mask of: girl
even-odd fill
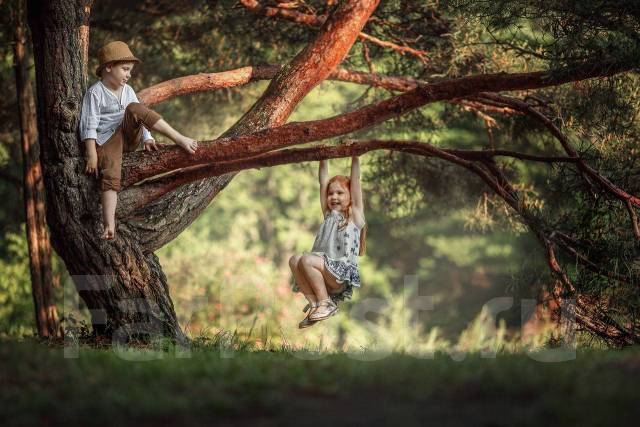
[[[302,291],[309,302],[304,310],[308,315],[298,324],[301,329],[311,326],[316,322],[326,319],[336,314],[338,309],[335,301],[351,298],[353,286],[360,287],[360,277],[358,269],[358,256],[364,253],[365,224],[358,157],[354,156],[351,162],[351,177],[337,175],[328,180],[328,164],[326,160],[320,161],[319,168],[320,200],[322,211],[325,219],[316,236],[312,251],[290,257],[289,263],[295,279],[294,291]]]

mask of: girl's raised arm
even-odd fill
[[[327,195],[328,177],[328,160],[320,160],[319,165],[319,170],[318,174],[320,187],[320,200],[323,216],[323,218],[326,214],[328,209],[326,199]]]
[[[350,189],[352,210],[354,214],[357,226],[360,226],[364,224],[364,210],[362,193],[360,179],[360,173],[359,156],[353,156],[352,159],[351,164]]]

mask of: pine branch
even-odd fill
[[[239,0],[242,5],[247,9],[255,13],[271,18],[277,18],[287,20],[295,23],[313,27],[320,27],[326,20],[326,16],[299,12],[294,10],[278,7],[266,6],[255,0]],[[383,40],[360,31],[358,36],[361,39],[382,47],[394,50],[402,55],[406,54],[410,54],[418,57],[421,61],[426,62],[428,53],[425,51]]]
[[[289,146],[343,135],[381,123],[389,119],[400,116],[429,103],[467,97],[488,91],[492,92],[531,89],[557,85],[571,81],[614,74],[627,68],[619,64],[615,65],[601,62],[597,64],[590,63],[573,69],[564,69],[552,74],[545,72],[517,73],[512,74],[500,73],[465,77],[419,86],[402,94],[348,113],[321,120],[293,123],[234,138],[226,137],[211,141],[202,141],[196,155],[190,155],[176,147],[164,148],[150,154],[138,152],[125,155],[123,166],[125,174],[123,185],[128,186],[147,178],[181,168],[220,161],[227,161],[255,155]],[[268,108],[267,104],[259,108]]]
[[[273,151],[255,156],[230,161],[191,167],[176,172],[129,188],[121,194],[121,206],[127,206],[128,211],[134,210],[152,202],[159,197],[185,184],[206,178],[254,168],[271,167],[279,165],[353,156],[376,150],[385,150],[405,152],[424,157],[435,157],[450,161],[453,157],[469,161],[486,161],[498,156],[504,156],[523,160],[548,163],[569,162],[575,162],[574,158],[538,156],[507,150],[471,150],[439,149],[432,145],[417,141],[373,140],[351,140],[337,146],[317,145],[312,147],[297,149],[286,149]],[[126,215],[125,211],[121,210],[119,215]]]

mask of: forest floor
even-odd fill
[[[164,352],[103,348],[50,346],[28,341],[0,341],[0,418],[5,426],[35,425],[130,426],[174,425],[189,426],[277,426],[336,425],[530,426],[577,425],[586,426],[629,425],[640,417],[640,349],[578,351],[574,360],[550,363],[537,361],[527,355],[499,355],[493,359],[470,354],[458,362],[446,354],[436,354],[433,358],[419,359],[408,355],[392,354],[374,361],[362,361],[346,354],[322,355],[298,352],[234,351],[202,347],[186,351],[173,349]]]

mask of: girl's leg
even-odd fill
[[[305,275],[302,270],[300,262],[302,255],[293,255],[289,260],[289,265],[298,286],[306,298],[310,303],[316,303],[317,299]]]
[[[328,294],[326,281],[333,281],[332,285],[339,287],[334,278],[326,271],[323,258],[319,256],[310,254],[306,254],[302,256],[299,264],[302,265],[302,269],[307,278],[310,285],[319,301],[325,300],[329,298]]]
[[[300,262],[303,266],[303,270],[307,277],[318,299],[318,308],[309,315],[309,320],[315,322],[327,319],[337,313],[338,309],[336,305],[330,299],[328,293],[329,289],[335,290],[343,286],[336,282],[335,278],[326,270],[324,258],[319,256],[304,254]]]

